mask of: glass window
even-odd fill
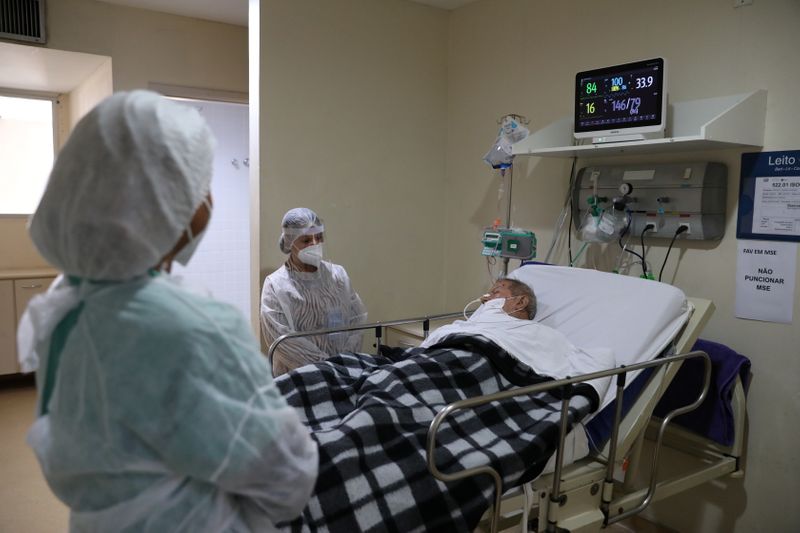
[[[54,160],[54,140],[53,101],[48,99],[32,98],[0,95],[0,214],[25,215],[34,212],[43,193]]]

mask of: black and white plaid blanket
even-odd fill
[[[275,379],[290,405],[297,407],[319,444],[320,456],[319,477],[310,502],[298,519],[278,526],[290,531],[329,531],[334,532],[383,531],[403,533],[415,531],[472,531],[493,500],[494,483],[486,474],[451,483],[440,482],[428,471],[425,450],[427,430],[436,413],[451,402],[546,380],[483,337],[451,336],[432,348],[407,350],[400,361],[364,354],[344,354],[296,370]],[[436,463],[443,473],[477,466],[490,465],[501,474],[505,489],[537,477],[557,447],[561,404],[559,392],[507,399],[450,416],[438,431]],[[571,392],[570,421],[577,421],[598,407],[599,398],[593,387],[578,384]]]

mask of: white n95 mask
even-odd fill
[[[497,298],[486,301],[477,309],[475,310],[468,320],[472,321],[488,315],[495,315],[499,313],[504,315],[505,313],[502,308],[506,300],[505,298]]]
[[[507,298],[494,298],[484,303],[482,307],[487,311],[502,310]]]
[[[298,252],[298,259],[303,263],[318,268],[323,257],[323,244],[316,244],[306,247]]]

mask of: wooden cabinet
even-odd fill
[[[45,292],[53,281],[54,277],[40,277],[42,278],[18,279],[14,279],[14,291],[17,325],[29,302],[36,295]]]
[[[45,292],[54,279],[57,273],[50,271],[34,270],[26,271],[0,272],[0,375],[18,373],[19,369],[17,358],[16,339],[16,331],[21,317],[31,299],[39,293]]]

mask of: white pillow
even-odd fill
[[[689,318],[690,308],[683,291],[675,287],[655,281],[586,269],[544,265],[525,265],[511,272],[508,277],[528,284],[534,291],[538,304],[535,320],[559,330],[575,345],[582,348],[610,348],[613,352],[617,365],[629,365],[654,359],[669,344]],[[601,401],[601,408],[613,401],[615,390],[612,386]],[[629,383],[636,375],[630,374]]]

